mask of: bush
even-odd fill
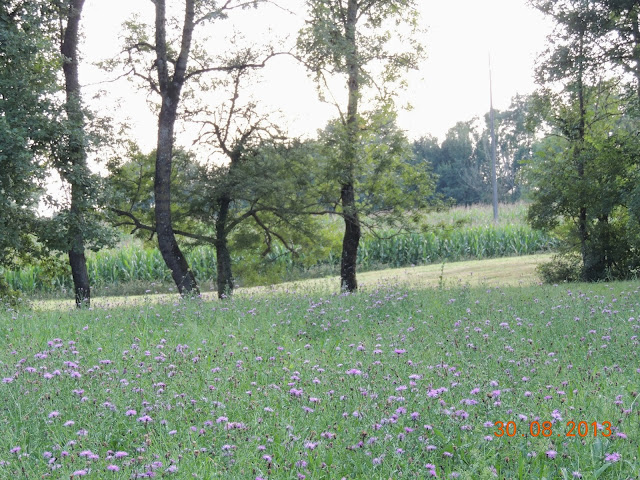
[[[553,255],[551,261],[538,266],[537,270],[543,282],[552,284],[564,282],[573,282],[582,280],[582,260],[579,254],[572,253]]]
[[[10,288],[4,277],[0,276],[0,304],[8,304],[12,306],[16,305],[19,300],[19,293],[16,291]]]

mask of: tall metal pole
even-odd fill
[[[490,129],[492,148],[492,178],[493,200],[493,214],[494,222],[498,222],[498,194],[497,185],[496,162],[496,151],[497,153],[494,123],[494,114],[492,98],[492,84],[491,63],[491,59],[489,54],[489,69],[490,91]]]

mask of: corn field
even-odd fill
[[[533,254],[555,250],[556,244],[552,238],[523,224],[515,225],[494,225],[475,226],[440,232],[400,235],[384,238],[366,236],[362,239],[358,254],[358,263],[361,271],[387,267],[397,267],[464,260]],[[87,261],[90,278],[95,287],[122,285],[133,282],[152,283],[171,283],[171,277],[158,250],[129,245],[123,248],[103,251],[89,255]],[[281,248],[277,248],[260,262],[265,272],[271,272],[271,278],[265,274],[264,281],[273,282],[274,272],[277,278],[284,279],[301,272],[312,274],[314,270],[327,272],[327,267],[339,266],[340,250],[336,247],[327,258],[307,259],[303,253],[295,257]],[[63,291],[71,288],[71,278],[69,272],[60,272],[54,275],[48,274],[39,266],[31,266],[18,271],[3,272],[10,287],[25,293]],[[203,246],[192,249],[187,255],[190,265],[200,282],[214,282],[216,275],[215,253],[213,247]],[[236,257],[233,262],[239,282],[243,283],[241,265],[247,261],[246,253],[241,257]]]

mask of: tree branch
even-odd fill
[[[139,219],[129,212],[114,208],[110,209],[119,216],[124,216],[130,219],[131,222],[118,223],[116,226],[132,226],[136,227],[131,231],[131,235],[138,230],[150,231],[152,234],[156,232],[156,228],[142,223]],[[174,234],[201,241],[213,244],[215,244],[216,239],[213,237],[187,232],[181,230],[173,229]]]
[[[290,55],[290,52],[272,52],[259,63],[246,63],[227,65],[204,68],[193,70],[184,76],[185,81],[195,76],[211,72],[230,72],[252,68],[261,68],[265,67],[268,60],[280,55]]]
[[[275,236],[281,242],[283,246],[293,254],[297,254],[296,250],[279,234],[271,229],[262,222],[255,212],[252,216],[258,225],[262,228],[265,233],[267,237],[266,241],[267,247],[262,254],[263,257],[267,255],[272,249],[271,244],[272,244],[271,235]]]

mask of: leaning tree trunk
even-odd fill
[[[162,106],[159,119],[159,125],[154,186],[156,231],[158,239],[158,246],[164,260],[181,295],[193,294],[197,295],[199,291],[195,277],[177,243],[172,224],[171,209],[171,181],[173,138],[173,128],[175,123],[177,103],[165,101]]]
[[[215,243],[217,271],[217,286],[218,298],[223,299],[231,296],[234,288],[234,282],[232,274],[231,259],[228,243],[226,227],[231,200],[228,195],[223,195],[218,200],[218,215],[215,226],[216,232],[216,239]]]
[[[66,100],[65,107],[69,124],[69,136],[65,162],[69,165],[63,167],[63,177],[71,186],[70,224],[68,233],[70,246],[68,254],[74,285],[76,306],[79,308],[90,304],[90,283],[86,263],[83,230],[83,221],[87,191],[88,172],[84,133],[84,119],[81,100],[81,89],[79,81],[78,62],[78,51],[79,27],[84,0],[70,0],[67,16],[67,23],[61,46],[61,52],[64,58],[63,69],[65,81]]]
[[[155,0],[156,19],[155,26],[156,53],[157,57],[155,64],[158,75],[158,87],[162,101],[158,124],[158,135],[154,184],[156,229],[159,249],[177,287],[181,295],[200,294],[195,277],[177,243],[173,229],[171,213],[171,179],[174,129],[181,90],[184,83],[195,21],[195,0],[185,0],[185,13],[180,52],[176,62],[170,58],[166,35],[166,9],[165,0]],[[171,76],[169,70],[169,64],[174,64],[175,71]]]
[[[359,75],[359,66],[356,39],[356,26],[358,14],[358,0],[348,0],[345,36],[348,43],[349,51],[346,56],[348,67],[348,103],[346,123],[347,140],[344,153],[345,167],[344,177],[346,181],[341,184],[341,202],[345,227],[342,249],[341,262],[341,290],[352,292],[357,290],[356,268],[357,264],[357,255],[361,233],[360,223],[355,196],[355,189],[354,180],[357,155],[358,129]]]

